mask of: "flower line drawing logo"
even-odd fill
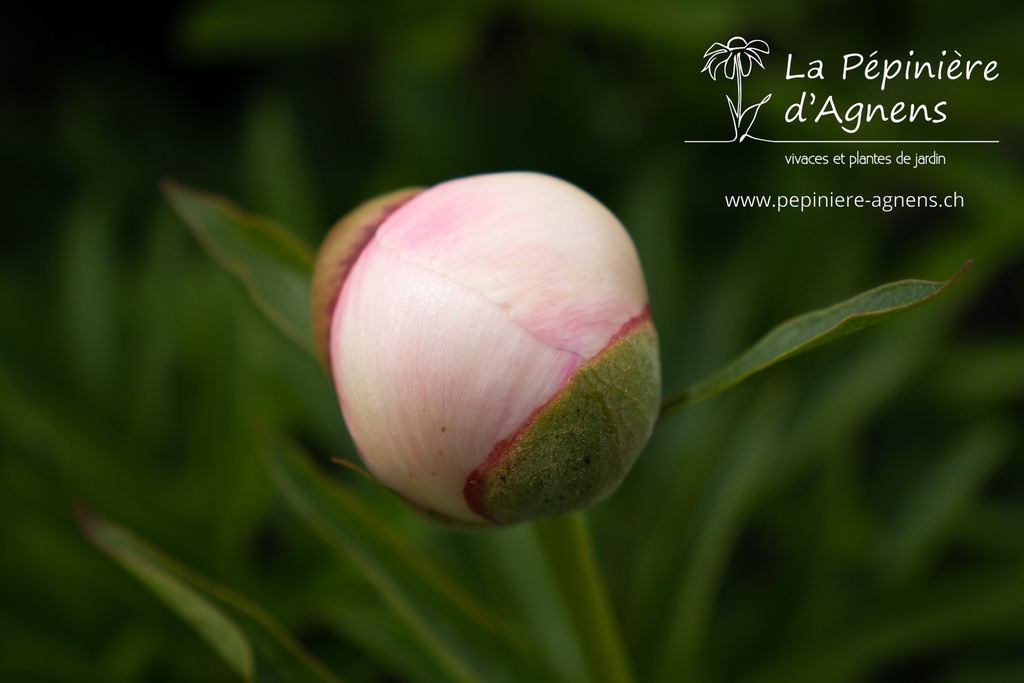
[[[719,70],[726,79],[735,79],[737,86],[736,101],[727,96],[735,136],[726,142],[741,142],[746,139],[763,140],[749,134],[759,110],[771,97],[771,92],[758,102],[743,109],[742,99],[743,93],[742,81],[744,77],[749,76],[755,63],[763,69],[762,55],[768,55],[771,50],[765,41],[758,39],[748,41],[741,36],[734,36],[726,43],[716,42],[709,47],[704,55],[706,62],[702,72],[708,72],[712,79],[717,80]]]
[[[749,140],[777,144],[840,144],[850,142],[880,144],[998,144],[996,139],[891,139],[886,136],[875,139],[852,138],[828,139],[771,139],[751,134],[752,128],[763,106],[773,98],[772,92],[752,104],[744,105],[744,80],[752,75],[755,66],[765,69],[765,59],[771,51],[766,41],[736,35],[724,42],[714,42],[703,54],[704,65],[699,73],[706,73],[715,81],[721,76],[736,83],[736,96],[726,95],[733,133],[730,139],[689,139],[684,142],[696,144],[725,144]],[[946,121],[946,114],[942,109],[948,102],[943,100],[932,105],[901,101],[890,105],[859,101],[840,106],[840,95],[805,91],[787,107],[781,121],[786,124],[798,124],[795,128],[809,130],[801,124],[809,120],[812,124],[835,122],[846,135],[856,133],[862,124],[876,119],[878,125],[913,122],[917,117],[928,123],[940,124]],[[929,80],[966,80],[970,78],[969,65],[988,82],[998,78],[998,61],[966,60],[959,51],[954,50],[955,59],[942,50],[940,56],[914,58],[915,50],[909,50],[905,58],[876,57],[876,50],[868,54],[853,52],[842,56],[840,76],[845,81],[848,75],[859,76],[869,82],[877,82],[879,90],[884,90],[886,82]],[[785,79],[811,79],[816,82],[825,80],[823,59],[810,60],[806,69],[791,73],[793,56],[791,52],[786,61]],[[811,106],[814,110],[805,115],[804,105]],[[814,105],[819,93],[823,102]]]

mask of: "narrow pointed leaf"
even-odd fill
[[[682,547],[683,562],[677,580],[668,586],[662,599],[668,610],[668,617],[661,632],[656,655],[649,664],[655,667],[655,675],[641,676],[645,680],[695,680],[700,667],[712,612],[729,558],[763,479],[777,454],[792,401],[785,390],[764,394],[754,406],[745,428],[738,431],[704,487],[700,502],[688,529],[681,530],[681,537],[688,540]]]
[[[142,583],[157,597],[189,624],[228,664],[242,680],[254,683],[285,681],[293,683],[335,683],[340,680],[309,654],[274,619],[242,597],[200,575],[149,544],[126,529],[79,506],[76,512],[83,535],[95,546],[114,560]]]
[[[740,118],[740,114],[737,106],[729,95],[726,95],[727,100],[732,117],[734,121],[738,124]]]
[[[771,92],[758,103],[750,106],[744,111],[737,125],[738,129],[743,129],[740,135],[741,139],[747,137],[761,106],[765,104],[771,97]]]
[[[172,208],[191,230],[204,249],[222,266],[241,280],[251,298],[274,325],[310,354],[314,353],[309,310],[309,293],[314,257],[311,248],[283,226],[264,217],[246,212],[226,198],[184,187],[172,181],[164,180],[162,189]]]
[[[875,564],[886,582],[896,585],[906,585],[919,578],[931,558],[942,546],[941,537],[951,534],[957,517],[981,494],[983,484],[1012,450],[1012,439],[1004,426],[993,421],[983,423],[969,432],[967,436],[952,445],[948,452],[935,455],[935,462],[921,473],[913,489],[909,489],[897,515],[885,524],[877,544]]]
[[[263,441],[263,448],[274,483],[293,509],[330,547],[360,568],[395,612],[434,656],[452,681],[510,681],[523,679],[522,667],[537,658],[523,656],[524,645],[515,629],[480,603],[407,542],[375,509],[341,482],[330,482],[315,471],[308,460],[292,445],[267,436]]]
[[[695,384],[685,391],[663,401],[659,422],[682,409],[699,402],[729,388],[758,372],[815,347],[878,323],[917,306],[939,295],[951,286],[971,266],[969,260],[953,277],[945,281],[903,280],[877,287],[831,307],[811,312],[785,322],[770,331],[742,355],[712,376]]]

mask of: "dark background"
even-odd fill
[[[314,245],[336,219],[365,198],[396,188],[481,172],[528,168],[565,177],[604,201],[631,230],[645,265],[669,391],[708,374],[779,321],[893,279],[947,279],[969,258],[975,263],[955,289],[919,310],[786,364],[692,410],[660,430],[622,489],[590,516],[596,542],[639,677],[673,600],[696,598],[693,680],[1024,681],[1024,278],[1022,9],[1011,2],[723,3],[719,2],[429,2],[224,1],[148,4],[122,14],[82,4],[4,3],[0,16],[0,679],[23,681],[230,681],[231,673],[197,637],[77,532],[71,510],[76,499],[132,528],[183,561],[267,607],[346,680],[417,680],[359,639],[366,582],[327,552],[284,507],[255,456],[255,423],[295,436],[321,457],[353,457],[330,387],[320,370],[263,320],[235,281],[204,255],[158,193],[162,176],[220,193],[286,224]],[[786,57],[825,60],[828,80],[812,86],[847,102],[946,101],[947,124],[864,127],[861,139],[998,139],[999,145],[914,146],[946,155],[946,165],[920,169],[787,166],[784,153],[895,153],[891,145],[686,144],[731,134],[725,99],[736,83],[700,72],[706,47],[735,35],[765,39],[773,52],[743,83],[748,103],[772,91],[753,131],[772,140],[844,137],[837,127],[784,125],[781,113],[809,84],[784,80]],[[833,73],[847,51],[896,55],[952,50],[1001,64],[997,81],[892,83],[885,89]],[[949,194],[966,198],[957,209],[817,209],[801,213],[724,207],[724,194]],[[472,540],[409,519],[407,532],[472,578]]]

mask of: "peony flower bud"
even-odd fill
[[[317,260],[312,295],[314,326],[320,353],[333,378],[346,424],[366,466],[386,485],[434,518],[471,524],[504,524],[569,512],[604,498],[618,486],[650,436],[660,403],[660,372],[656,334],[651,320],[645,284],[635,248],[620,222],[594,198],[567,182],[540,174],[515,172],[460,178],[423,190],[405,190],[367,202],[339,222],[326,239]]]

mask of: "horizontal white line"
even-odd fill
[[[998,144],[1000,140],[865,140],[851,139],[829,140],[772,140],[750,137],[749,140],[779,144]],[[734,140],[685,140],[684,143],[691,144],[726,144],[738,142]]]

